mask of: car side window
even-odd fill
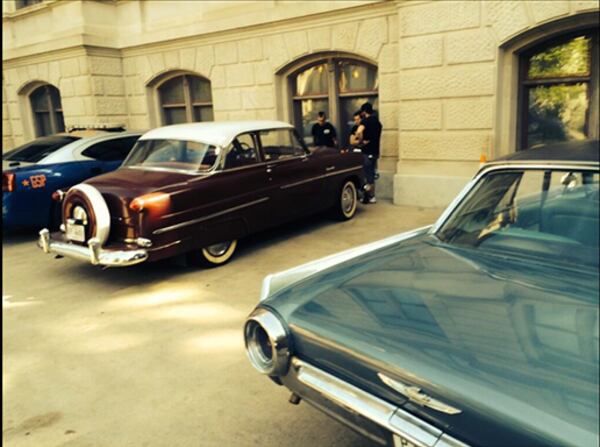
[[[117,161],[125,159],[135,144],[139,137],[140,136],[128,136],[130,137],[117,138],[95,144],[89,147],[82,152],[82,155],[100,161]]]
[[[294,155],[298,156],[302,156],[307,155],[308,152],[304,145],[302,140],[298,137],[297,133],[293,130],[291,130],[290,132],[293,148],[294,146]]]
[[[305,151],[302,145],[296,136],[288,129],[274,129],[274,130],[260,131],[260,137],[263,150],[265,156],[265,160],[270,161],[300,156],[305,155]]]
[[[225,160],[224,169],[230,169],[259,163],[258,152],[254,138],[251,134],[242,134],[235,138],[228,147],[225,153]]]

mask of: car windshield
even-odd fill
[[[2,159],[9,161],[35,163],[40,162],[43,158],[64,146],[74,141],[79,139],[79,137],[71,136],[54,136],[50,137],[42,137],[14,149],[3,155]]]
[[[182,140],[162,139],[160,140],[138,140],[131,152],[128,158],[124,161],[123,166],[128,167],[137,167],[180,170],[191,171],[205,171],[211,169],[216,162],[220,151],[218,147],[200,142]]]
[[[583,170],[510,170],[492,172],[482,177],[436,234],[440,240],[449,244],[481,250],[501,252],[505,254],[540,257],[544,259],[581,265],[598,266],[599,244],[599,172]]]

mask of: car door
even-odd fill
[[[243,133],[236,138],[223,150],[217,170],[208,175],[199,176],[189,181],[187,191],[176,198],[181,207],[180,220],[197,222],[197,225],[190,226],[190,233],[185,237],[193,237],[197,246],[203,246],[238,238],[271,225],[271,196],[264,163],[260,156],[256,139],[252,133]]]
[[[309,213],[317,209],[322,197],[323,177],[313,157],[292,129],[274,129],[259,132],[262,153],[266,163],[267,178],[272,190],[273,215],[281,222]]]

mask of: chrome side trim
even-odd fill
[[[505,170],[522,169],[533,170],[546,169],[559,170],[563,169],[567,170],[572,169],[598,171],[598,163],[590,164],[579,164],[575,163],[571,164],[565,163],[549,164],[535,163],[513,163],[495,164],[492,162],[488,165],[484,165],[472,180],[468,182],[463,189],[446,208],[439,218],[431,228],[429,233],[434,235],[461,203],[466,196],[482,177],[490,172],[500,170]]]
[[[292,366],[297,376],[298,381],[317,392],[329,400],[374,422],[384,428],[419,447],[467,447],[467,445],[445,434],[439,429],[405,411],[342,380],[294,356],[292,360]]]
[[[468,445],[460,441],[445,434],[443,434],[439,439],[435,446],[436,447],[469,447]]]
[[[438,400],[432,398],[423,392],[419,387],[407,385],[397,380],[390,378],[382,373],[378,373],[378,377],[387,385],[393,389],[417,404],[423,406],[448,414],[453,415],[461,413],[463,411]]]
[[[172,168],[152,167],[148,166],[132,165],[122,166],[121,168],[152,171],[161,172],[172,172],[186,174],[186,175],[195,176],[199,174],[203,174],[211,172],[211,170],[203,171],[187,170]]]
[[[270,200],[269,196],[241,205],[234,207],[205,216],[170,226],[161,228],[153,231],[153,235],[158,235],[181,228],[198,223],[226,214],[258,204]]]
[[[134,265],[143,262],[148,258],[148,254],[146,250],[139,249],[133,250],[104,250],[101,248],[98,240],[94,238],[89,239],[87,247],[70,243],[50,240],[48,229],[44,229],[39,232],[39,237],[38,244],[45,253],[54,253],[59,255],[76,259],[96,265],[111,267],[122,267]]]
[[[362,166],[354,166],[356,167],[348,168],[343,170],[332,172],[307,179],[293,183],[285,185],[279,188],[283,190],[287,189],[307,183],[314,181],[341,174],[353,171],[358,169],[362,169]]]

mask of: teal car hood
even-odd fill
[[[598,445],[598,272],[530,259],[512,259],[471,249],[461,249],[442,244],[432,236],[421,235],[328,268],[277,292],[262,301],[262,305],[275,311],[289,327],[295,355],[335,374],[381,397],[420,414],[445,430],[459,434],[462,439],[482,445],[498,445],[511,440],[491,431],[485,421],[493,421],[494,425],[525,434],[539,444]],[[447,415],[415,405],[382,381],[378,373],[420,388],[429,395],[463,410],[460,415]],[[480,427],[473,427],[473,418],[482,418]]]

